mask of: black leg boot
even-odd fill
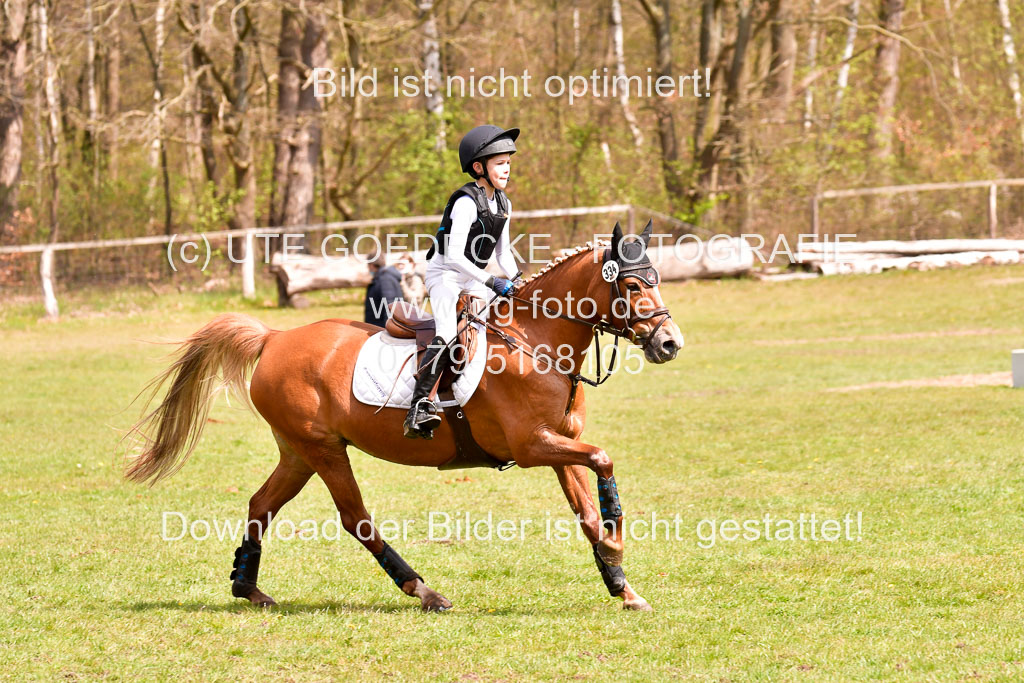
[[[430,393],[441,374],[451,362],[449,351],[443,339],[437,335],[428,346],[416,374],[416,383],[412,398],[412,403],[404,423],[404,437],[431,439],[433,430],[442,422],[434,404],[429,398]]]

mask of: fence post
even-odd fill
[[[990,238],[995,239],[997,234],[997,186],[994,184],[989,185],[988,208],[988,220],[989,234]]]
[[[246,229],[244,239],[244,252],[242,268],[242,288],[243,298],[248,299],[255,299],[255,229]]]
[[[811,220],[811,231],[814,236],[819,236],[819,198],[818,194],[814,194],[810,200]]]
[[[635,231],[635,223],[636,209],[631,203],[627,212],[627,232],[632,235]]]
[[[53,282],[53,261],[54,251],[52,247],[45,247],[41,253],[40,270],[40,274],[43,293],[45,311],[48,318],[56,318],[59,314],[59,309],[57,300],[55,296]]]

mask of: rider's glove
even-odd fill
[[[492,276],[487,279],[486,285],[491,288],[494,292],[500,296],[506,296],[514,289],[514,283],[507,279],[500,277]]]

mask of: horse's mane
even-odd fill
[[[593,242],[588,242],[570,249],[543,266],[542,268],[525,280],[524,285],[529,285],[546,275],[557,268],[564,263],[583,253],[592,251],[597,248],[609,246],[611,244],[606,240],[596,240]]]

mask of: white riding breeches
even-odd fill
[[[482,283],[459,272],[436,266],[432,263],[427,269],[425,283],[435,321],[436,334],[444,339],[445,343],[450,343],[457,334],[457,305],[460,293],[465,291],[488,302],[493,294],[492,290]],[[485,309],[478,317],[486,319],[489,310]]]

